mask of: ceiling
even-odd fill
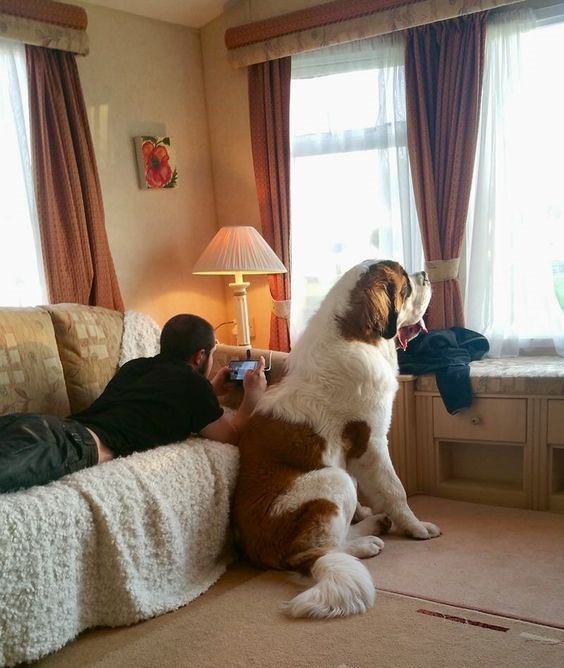
[[[102,6],[135,14],[195,28],[201,28],[222,13],[226,4],[226,0],[86,0],[91,4]]]

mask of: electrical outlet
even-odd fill
[[[254,318],[250,318],[249,321],[249,334],[251,339],[254,339],[256,335],[255,330],[255,322]]]

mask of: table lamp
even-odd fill
[[[250,346],[250,333],[247,302],[247,287],[251,284],[243,281],[243,274],[273,274],[286,273],[286,268],[257,230],[251,226],[227,226],[221,228],[216,234],[198,259],[193,270],[193,274],[202,275],[234,275],[234,282],[228,284],[233,290],[236,306],[237,346]]]

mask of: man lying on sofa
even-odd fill
[[[228,368],[223,368],[209,381],[216,343],[213,328],[206,320],[194,315],[182,314],[174,317],[165,324],[160,337],[161,352],[154,357],[134,359],[123,365],[109,383],[100,397],[88,408],[67,418],[43,415],[18,413],[0,417],[0,493],[49,482],[70,473],[111,459],[165,444],[181,441],[196,433],[212,440],[237,444],[240,429],[248,420],[259,398],[266,389],[263,357],[255,370],[247,373],[243,381],[244,398],[236,414],[231,418],[224,414],[217,397],[228,389]]]

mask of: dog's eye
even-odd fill
[[[412,292],[412,288],[411,283],[407,278],[402,287],[401,291],[401,295],[403,299],[407,299],[411,294]]]

